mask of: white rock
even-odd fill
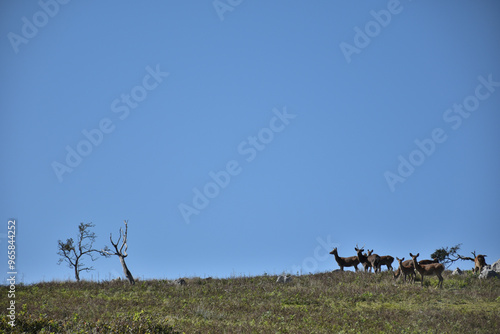
[[[491,266],[491,270],[496,271],[494,272],[500,273],[500,259],[498,260],[494,263]]]
[[[187,285],[186,281],[184,279],[180,278],[178,280],[177,278],[174,282],[175,285]]]
[[[493,270],[489,269],[485,269],[480,273],[479,278],[482,279],[496,277],[500,278],[500,274],[497,272]]]
[[[292,276],[291,276],[282,275],[278,276],[276,283],[288,283],[292,281]]]

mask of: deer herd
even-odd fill
[[[409,253],[411,258],[405,261],[404,258],[396,258],[399,263],[399,267],[395,273],[392,266],[394,259],[391,255],[380,256],[377,254],[373,254],[373,250],[367,250],[367,253],[364,253],[364,246],[359,249],[356,245],[355,250],[357,255],[349,257],[340,257],[336,247],[329,253],[335,256],[335,259],[339,266],[341,271],[344,271],[344,267],[354,267],[355,271],[358,271],[358,264],[361,264],[366,272],[373,269],[375,273],[380,272],[383,265],[387,266],[387,269],[393,271],[394,278],[397,278],[403,274],[405,283],[408,275],[411,283],[415,281],[416,271],[421,275],[421,284],[423,287],[424,276],[431,276],[436,275],[439,280],[439,287],[442,288],[443,280],[442,274],[445,268],[444,265],[435,260],[422,260],[418,261],[419,253],[415,255]]]

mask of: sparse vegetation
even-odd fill
[[[387,271],[377,274],[345,271],[295,277],[290,284],[276,284],[276,276],[242,277],[223,279],[206,279],[194,278],[186,279],[187,285],[176,285],[166,280],[146,280],[130,286],[127,281],[105,282],[52,282],[29,285],[19,285],[16,295],[17,323],[13,333],[184,333],[378,333],[419,333],[423,332],[450,333],[495,333],[500,327],[500,279],[480,280],[470,272],[460,276],[452,276],[446,271],[443,289],[437,289],[438,278],[426,278],[423,288],[418,284],[410,285],[393,279],[392,273]],[[1,316],[0,331],[11,332],[6,316]],[[6,295],[8,287],[1,286],[0,294]]]

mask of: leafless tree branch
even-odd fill
[[[101,251],[93,248],[93,244],[96,238],[96,234],[90,230],[96,225],[90,223],[81,223],[78,227],[79,230],[76,244],[72,237],[64,242],[58,239],[58,254],[60,257],[58,263],[67,262],[70,268],[74,268],[75,274],[75,278],[78,282],[80,280],[79,273],[83,271],[89,271],[94,269],[92,266],[88,267],[83,263],[83,256],[89,256],[93,262],[98,259],[94,255],[94,253],[102,254]]]
[[[128,256],[127,251],[128,247],[127,243],[128,229],[128,221],[124,219],[125,227],[125,233],[120,227],[118,240],[115,244],[112,239],[112,234],[110,234],[110,241],[116,251],[113,254],[108,247],[101,250],[101,252],[108,255],[108,256],[113,255],[117,255],[119,258],[125,275],[131,284],[135,284],[134,279],[127,266],[124,259]],[[123,236],[122,245],[118,248],[122,235]]]

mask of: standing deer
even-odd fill
[[[409,253],[412,258],[414,268],[420,273],[421,277],[421,286],[423,286],[424,276],[430,276],[435,275],[437,276],[439,280],[439,285],[441,289],[443,284],[443,279],[442,274],[444,270],[445,269],[443,264],[439,263],[435,263],[427,264],[422,265],[417,262],[417,258],[420,254],[418,252],[415,256],[411,253]]]
[[[436,259],[432,260],[428,260],[424,259],[417,262],[421,265],[434,263],[438,263],[440,262]],[[412,259],[407,259],[409,260],[405,260],[402,262],[403,266],[408,267],[410,267],[410,265],[413,269],[414,270],[413,261]],[[395,273],[393,273],[394,278],[397,279],[402,273],[400,268],[398,266],[398,268]],[[415,273],[413,270],[413,274],[415,274]]]
[[[386,256],[380,256],[380,266],[385,265],[387,266],[387,270],[389,270],[393,271],[392,262],[393,264],[394,259],[393,257],[389,255],[384,255]]]
[[[404,261],[404,257],[400,259],[396,257],[396,258],[399,263],[399,267],[396,273],[393,274],[395,279],[396,278],[400,276],[399,275],[403,274],[404,276],[404,280],[406,283],[406,279],[409,274],[410,278],[410,283],[413,283],[415,279],[415,272],[413,262],[413,260],[408,260]]]
[[[358,248],[356,245],[355,250],[357,252],[357,256],[359,263],[363,264],[364,270],[366,273],[371,266],[371,263],[369,262],[367,254],[363,254],[362,252],[364,251],[364,245],[362,248]]]
[[[380,272],[382,263],[381,262],[381,257],[377,254],[373,254],[373,248],[372,250],[368,250],[368,258],[367,258],[370,265],[374,270],[375,273]]]
[[[473,270],[474,274],[478,272],[481,273],[482,269],[487,265],[485,259],[486,255],[482,255],[480,254],[476,256],[476,252],[475,251],[470,253],[475,257],[473,258],[460,256],[458,257],[462,260],[469,260],[474,261],[475,265],[474,269]]]
[[[436,258],[432,260],[426,259],[418,261],[420,265],[432,264],[433,263],[439,263],[439,260]]]
[[[328,254],[333,254],[335,257],[335,259],[339,266],[341,271],[344,271],[344,267],[350,267],[354,266],[356,272],[358,271],[358,267],[357,266],[359,263],[357,256],[347,257],[340,257],[338,254],[337,248],[335,248]]]
[[[477,272],[481,273],[483,268],[487,265],[485,259],[486,255],[482,255],[480,254],[474,257],[476,258],[474,260],[475,264],[474,273],[478,273]],[[474,250],[473,255],[475,255],[475,251]]]

